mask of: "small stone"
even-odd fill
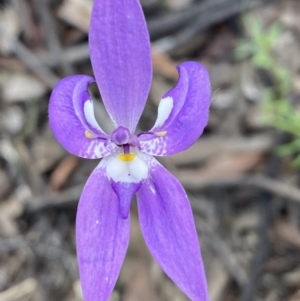
[[[24,118],[25,120],[24,113],[19,106],[11,106],[6,108],[1,113],[1,122],[2,126],[6,129],[8,133],[13,134],[20,132],[24,125]]]
[[[18,73],[14,74],[10,74],[7,78],[5,84],[0,82],[0,85],[2,85],[2,96],[5,101],[9,103],[20,102],[24,102],[39,98],[46,93],[46,89],[44,85],[39,81],[32,76],[28,74],[23,73]]]
[[[0,39],[0,53],[5,55],[9,55],[11,52],[13,48],[13,38],[18,36],[20,30],[17,17],[15,13],[11,7],[7,6],[4,10],[0,10],[0,18],[1,22],[0,26],[3,26],[3,33],[1,28]]]

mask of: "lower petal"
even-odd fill
[[[117,182],[111,181],[111,184],[112,188],[118,197],[119,203],[119,212],[122,217],[126,219],[128,217],[130,210],[130,206],[133,195],[137,192],[141,185],[141,181],[140,183],[127,183]]]
[[[119,215],[119,203],[118,198],[111,186],[109,181],[106,176],[104,162],[101,162],[91,175],[86,184],[79,203],[76,222],[76,240],[80,277],[84,298],[87,301],[99,300],[104,301],[108,300],[117,280],[125,255],[128,246],[129,238],[129,218],[124,218]]]
[[[208,300],[205,273],[201,256],[199,244],[192,213],[189,201],[183,188],[176,178],[173,176],[152,157],[150,174],[148,179],[142,184],[137,194],[138,207],[141,229],[147,245],[154,258],[166,273],[191,300],[196,301],[204,301]]]
[[[146,163],[143,158],[140,158],[141,154],[130,153],[132,154],[114,154],[108,157],[103,159],[103,163],[106,167],[106,175],[110,182],[112,188],[118,197],[119,203],[119,207],[120,213],[123,218],[127,218],[130,209],[130,205],[132,197],[139,189],[142,183],[148,176],[148,167]]]

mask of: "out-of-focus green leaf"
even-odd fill
[[[235,57],[238,59],[244,59],[252,55],[256,52],[256,47],[254,43],[247,41],[242,41],[237,47],[235,51]]]
[[[252,61],[255,66],[261,68],[268,69],[272,66],[273,62],[272,56],[271,58],[266,52],[262,51],[259,51],[261,52],[258,52],[253,56]]]
[[[278,39],[283,30],[281,25],[279,23],[275,23],[271,26],[270,26],[268,30],[266,35],[266,39],[267,39],[269,44],[273,47]]]

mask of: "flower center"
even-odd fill
[[[121,160],[125,162],[131,162],[136,156],[136,154],[131,152],[131,149],[136,147],[140,148],[140,145],[138,139],[136,135],[130,133],[130,131],[126,128],[121,126],[114,130],[110,137],[110,140],[116,144],[118,146],[123,148],[123,154],[119,154],[118,157]]]
[[[116,130],[115,129],[111,135],[111,139],[115,144],[119,146],[128,144],[132,141],[131,136],[133,136],[127,128],[120,126]]]
[[[114,142],[120,149],[108,159],[106,170],[107,177],[112,181],[112,183],[134,184],[135,189],[134,194],[142,182],[148,177],[149,170],[147,165],[142,156],[141,152],[139,152],[140,146],[138,138],[136,135],[130,133],[128,129],[120,126],[111,134],[107,141],[109,143]],[[118,186],[112,184],[116,193],[119,195]]]

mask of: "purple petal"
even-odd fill
[[[75,155],[86,158],[100,158],[110,154],[118,148],[112,142],[105,145],[105,141],[108,136],[99,126],[94,116],[92,99],[88,92],[88,85],[95,81],[92,77],[81,75],[66,77],[56,85],[52,92],[49,105],[49,118],[50,126],[56,139],[66,150]]]
[[[158,117],[154,126],[150,131],[153,135],[146,134],[139,137],[142,150],[148,154],[161,156],[174,154],[187,149],[199,138],[208,122],[209,106],[210,102],[211,90],[208,72],[204,66],[196,62],[186,62],[181,64],[178,68],[180,76],[177,85],[170,91],[163,96],[158,111]]]
[[[127,218],[129,211],[131,200],[133,195],[137,192],[140,187],[142,183],[148,176],[149,172],[148,167],[146,163],[143,158],[144,156],[141,154],[120,154],[118,155],[112,155],[104,159],[106,167],[106,174],[110,181],[111,185],[119,200],[119,207],[120,213],[123,218]]]
[[[130,225],[129,218],[125,219],[120,216],[119,209],[118,198],[112,189],[104,169],[102,161],[89,178],[82,193],[77,212],[76,227],[76,235],[77,253],[79,265],[80,278],[84,297],[84,300],[89,301],[99,300],[104,301],[108,300],[111,293],[114,287],[122,265],[129,242],[129,233]]]
[[[89,40],[91,60],[94,72],[100,92],[107,110],[116,126],[123,126],[128,128],[133,133],[144,107],[148,94],[152,77],[152,67],[149,37],[145,20],[141,6],[138,0],[122,0],[118,1],[104,0],[94,1],[89,36]]]
[[[152,157],[150,164],[152,167],[148,181],[145,182],[137,193],[138,206],[141,229],[147,245],[154,258],[166,273],[191,300],[196,301],[204,301],[208,300],[205,273],[201,256],[199,244],[192,213],[189,201],[183,188],[176,178],[173,176]]]
[[[127,218],[129,214],[130,210],[130,206],[133,195],[137,192],[141,185],[141,183],[135,183],[117,182],[111,181],[111,185],[114,191],[118,197],[119,207],[119,212],[122,218]]]

